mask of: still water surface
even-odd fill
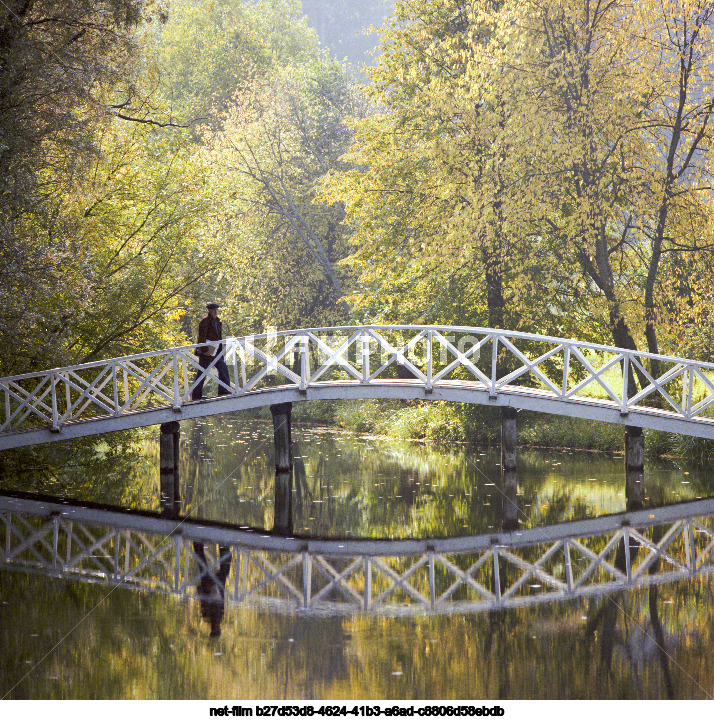
[[[598,698],[712,698],[714,687],[709,660],[714,658],[712,581],[705,579],[591,599],[491,614],[388,618],[285,615],[228,605],[221,638],[210,638],[195,601],[3,572],[0,576],[0,695],[9,698],[305,698],[367,699]],[[294,428],[296,476],[293,503],[294,532],[324,536],[414,537],[468,535],[500,528],[499,453],[498,449],[462,449],[362,437],[329,429]],[[269,529],[272,525],[273,484],[272,425],[236,414],[182,423],[181,483],[185,514]],[[519,453],[518,490],[521,526],[526,527],[625,510],[622,456],[546,450]],[[155,437],[142,457],[93,477],[87,468],[68,469],[57,476],[52,487],[33,488],[31,478],[5,486],[53,493],[151,510],[158,510],[158,451]],[[646,469],[647,502],[656,505],[712,495],[708,474],[674,461],[650,461]]]

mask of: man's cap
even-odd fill
[[[220,307],[219,304],[215,303],[216,302],[212,302],[207,304],[207,309],[217,309]]]

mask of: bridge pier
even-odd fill
[[[519,526],[519,520],[517,500],[517,409],[506,406],[501,408],[501,474],[499,484],[500,497],[496,504],[496,529],[506,533],[517,530]],[[491,632],[500,634],[504,629],[506,610],[491,611],[489,615]],[[498,586],[499,592],[510,585],[506,567],[500,565],[498,571],[498,576],[494,574],[492,586],[492,592],[496,593]]]
[[[291,412],[292,402],[270,405],[273,418],[274,434],[275,480],[274,519],[273,530],[283,533],[292,533],[292,487],[293,465],[291,430]]]
[[[181,501],[179,487],[179,450],[180,424],[176,421],[160,424],[160,505],[162,514],[172,518],[177,517],[181,511]]]
[[[645,495],[644,472],[644,436],[642,428],[634,426],[627,426],[625,430],[625,484],[626,506],[627,511],[641,510],[644,506]]]
[[[510,407],[502,407],[501,412],[501,486],[502,530],[507,532],[517,529],[519,525],[517,498],[517,409]]]

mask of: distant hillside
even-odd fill
[[[316,30],[322,44],[330,49],[332,56],[341,59],[346,58],[358,68],[372,63],[375,58],[369,53],[378,43],[378,36],[374,34],[366,34],[361,30],[372,25],[378,29],[383,23],[384,18],[388,16],[392,5],[391,0],[302,0],[303,9],[311,24]]]

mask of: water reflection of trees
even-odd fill
[[[80,438],[43,445],[8,450],[0,453],[0,489],[24,491],[124,506],[147,508],[158,501],[158,450],[155,466],[143,442],[148,432],[136,431],[105,434],[98,443],[96,438]]]
[[[599,650],[597,667],[599,675],[613,682],[613,655],[618,642],[633,669],[634,675],[638,675],[638,666],[651,655],[647,651],[648,642],[650,651],[654,650],[654,657],[658,661],[667,698],[674,698],[674,691],[665,636],[660,619],[657,586],[651,586],[647,591],[649,616],[646,625],[636,627],[639,634],[630,635],[627,622],[630,618],[625,609],[628,596],[624,593],[611,593],[595,604],[589,616],[586,628],[586,636],[591,637],[599,630]],[[626,571],[626,550],[634,566],[641,550],[637,542],[631,542],[627,550],[623,539],[617,546],[613,566],[622,572]],[[651,506],[663,505],[663,494],[661,488],[655,488],[649,492]],[[666,529],[656,525],[652,530],[652,541],[656,544],[662,540]],[[661,565],[658,557],[648,568],[650,574],[657,574]],[[618,630],[618,617],[622,612],[624,632]],[[632,502],[639,506],[641,493]],[[639,637],[639,643],[633,640]]]
[[[494,628],[487,615],[405,618],[307,618],[298,614],[286,616],[237,607],[227,609],[221,638],[207,644],[205,629],[192,603],[120,589],[107,596],[105,588],[68,581],[49,581],[22,574],[1,574],[0,601],[2,605],[0,681],[4,691],[26,674],[29,666],[52,652],[11,694],[16,698],[356,698],[667,698],[668,690],[653,642],[648,639],[652,597],[646,589],[623,594],[614,631],[609,673],[600,666],[601,627],[588,631],[588,623],[602,603],[598,599],[508,611],[504,623]],[[710,662],[714,649],[714,608],[711,579],[700,579],[659,588],[656,600],[670,664],[673,695],[682,698],[704,698],[714,693]],[[66,635],[86,616],[77,629]]]
[[[287,616],[269,620],[271,625],[275,622],[274,631],[276,638],[283,639],[271,645],[267,660],[267,666],[278,682],[282,681],[281,698],[295,698],[296,690],[300,698],[318,698],[325,685],[330,686],[349,679],[349,663],[346,650],[352,636],[344,629],[345,620],[327,616],[318,619],[295,616]],[[314,653],[315,649],[320,649],[319,653]]]
[[[183,496],[187,500],[183,511],[192,517],[212,519],[259,527],[271,528],[273,520],[274,471],[271,458],[272,447],[266,424],[246,423],[234,416],[220,417],[196,420],[185,425],[181,458],[180,476]]]
[[[294,433],[293,525],[295,533],[324,536],[367,535],[374,537],[402,536],[419,537],[465,535],[500,529],[504,492],[496,486],[501,474],[497,450],[444,449],[422,444],[360,437],[332,430],[296,427]],[[272,462],[272,427],[269,421],[248,420],[236,413],[185,424],[182,484],[200,471],[202,489],[192,504],[201,503],[199,516],[272,529],[275,471]],[[527,528],[624,509],[622,459],[549,453],[523,453],[519,459],[519,476],[516,491],[521,525]],[[194,427],[203,428],[203,439],[192,447]],[[679,486],[691,494],[690,486]]]
[[[652,586],[644,592],[647,599],[647,615],[634,613],[628,595],[623,593],[614,593],[592,605],[585,631],[586,646],[594,652],[591,664],[591,673],[602,687],[614,690],[622,685],[623,677],[627,677],[634,690],[646,692],[648,684],[655,682],[660,688],[660,696],[671,699],[677,697],[671,666],[671,654],[676,648],[675,636],[668,637],[662,626],[658,587]],[[645,604],[642,598],[642,611]]]
[[[709,660],[714,652],[712,581],[701,580],[629,592],[619,596],[506,611],[496,618],[488,615],[384,619],[284,616],[229,606],[220,640],[209,645],[194,604],[121,590],[111,594],[51,658],[45,671],[28,678],[17,690],[18,697],[65,697],[217,698],[588,698],[703,697],[714,692]],[[497,452],[472,453],[442,452],[423,445],[400,444],[310,430],[299,433],[295,474],[295,503],[301,527],[310,524],[312,532],[418,536],[464,534],[502,528],[504,494],[495,485],[500,473]],[[183,425],[181,482],[187,511],[194,515],[271,528],[274,469],[271,463],[271,422],[248,422],[236,415]],[[17,574],[1,574],[0,595],[4,603],[0,647],[15,650],[4,654],[0,674],[5,689],[28,660],[40,658],[107,594],[104,590],[69,582],[44,582]],[[586,490],[561,475],[554,453],[532,462],[524,453],[516,493],[523,527],[591,515],[596,491],[614,502],[625,481],[609,480],[607,464],[593,473],[591,460],[578,461],[569,472],[581,478],[598,475],[598,485]],[[158,482],[158,469],[150,463],[127,472],[121,464],[101,478],[89,477],[85,482],[106,495],[95,499],[111,503],[113,492],[125,500],[124,489]],[[668,501],[650,485],[651,504]],[[102,674],[96,674],[96,660],[101,658]]]
[[[657,661],[661,671],[663,683],[667,698],[674,698],[674,688],[670,668],[670,658],[660,616],[658,601],[659,594],[657,586],[652,585],[647,590],[649,618],[644,626],[636,626],[633,634],[627,622],[632,620],[626,609],[628,595],[622,592],[607,594],[595,607],[588,619],[586,635],[592,638],[599,630],[599,659],[597,665],[599,675],[613,682],[613,655],[617,645],[630,665],[634,676],[638,677],[639,667],[648,662]],[[614,566],[623,572],[625,568],[625,556],[624,542],[618,548]],[[664,529],[656,525],[653,530],[653,542],[658,543],[664,535]],[[648,569],[651,574],[658,573],[661,560],[656,559]],[[640,549],[632,544],[629,551],[634,564]],[[618,618],[622,614],[622,629],[618,629]]]

